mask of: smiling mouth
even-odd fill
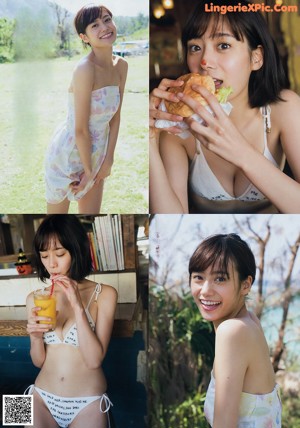
[[[109,32],[111,33],[108,33],[105,35],[99,38],[101,39],[105,39],[111,37],[113,34],[113,32]]]
[[[200,299],[200,302],[204,309],[211,310],[215,309],[222,303],[219,301],[213,301]]]

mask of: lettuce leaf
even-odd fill
[[[233,91],[232,87],[221,87],[217,92],[215,95],[219,102],[220,103],[226,103],[228,97]]]

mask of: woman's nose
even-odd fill
[[[57,264],[56,257],[54,256],[49,256],[49,266],[51,267],[55,267]]]
[[[212,52],[205,50],[200,61],[200,68],[205,71],[210,68],[215,68],[215,61]]]
[[[211,290],[211,285],[209,281],[207,280],[206,279],[203,283],[201,291],[202,296],[204,294],[205,294],[209,293]]]

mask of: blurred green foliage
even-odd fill
[[[211,324],[201,318],[200,314],[190,295],[183,296],[171,295],[165,290],[152,290],[150,300],[150,313],[157,315],[150,318],[149,323],[150,332],[149,391],[149,426],[156,428],[204,428],[208,427],[203,411],[205,393],[209,380],[209,374],[212,367],[214,355],[214,334]]]
[[[15,20],[9,20],[5,18],[0,18],[0,63],[11,62],[13,62],[15,54],[13,42],[13,36],[16,23]]]

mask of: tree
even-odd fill
[[[5,18],[0,18],[0,63],[9,62],[13,61],[15,52],[14,53],[13,36],[14,32],[16,23],[15,20],[9,20]]]
[[[291,291],[292,276],[295,265],[295,263],[300,244],[300,234],[299,234],[294,244],[290,246],[290,258],[288,268],[284,282],[284,292],[282,295],[282,305],[283,311],[282,316],[281,323],[278,334],[278,339],[276,343],[272,358],[273,367],[275,372],[279,371],[279,366],[282,356],[284,352],[285,348],[284,336],[288,317],[288,313],[290,305],[293,295]]]
[[[70,15],[69,11],[63,8],[59,5],[55,3],[50,3],[50,4],[53,9],[54,10],[57,22],[57,34],[59,42],[59,44],[58,42],[59,50],[64,51],[68,51],[69,53],[70,47],[70,33],[71,31],[69,19],[71,15]]]
[[[272,355],[272,362],[275,373],[280,369],[280,363],[285,351],[286,347],[284,339],[288,320],[288,315],[290,304],[293,299],[292,282],[294,273],[296,258],[298,253],[300,242],[300,233],[293,244],[288,244],[288,249],[279,256],[282,256],[274,260],[270,259],[266,254],[272,235],[277,233],[274,226],[272,228],[272,216],[268,217],[264,226],[265,232],[259,231],[254,227],[253,222],[254,218],[253,217],[247,217],[242,221],[238,221],[235,217],[235,222],[238,228],[249,238],[255,241],[258,247],[257,267],[259,272],[258,281],[258,291],[254,310],[257,316],[261,319],[265,306],[265,300],[266,292],[264,291],[267,281],[265,281],[266,269],[267,264],[278,272],[278,279],[281,275],[282,279],[283,289],[279,301],[273,305],[282,307],[282,312],[280,325],[278,333],[278,337]]]
[[[268,218],[265,225],[266,230],[264,236],[259,235],[259,234],[254,228],[251,223],[251,218],[246,216],[245,223],[246,228],[239,222],[235,219],[236,224],[239,229],[243,232],[250,238],[254,239],[258,247],[259,251],[257,266],[259,273],[257,282],[258,284],[258,292],[256,298],[256,303],[255,312],[258,318],[261,319],[262,314],[265,302],[264,300],[263,291],[264,277],[265,269],[266,249],[271,236],[271,227],[270,225],[271,217]]]

